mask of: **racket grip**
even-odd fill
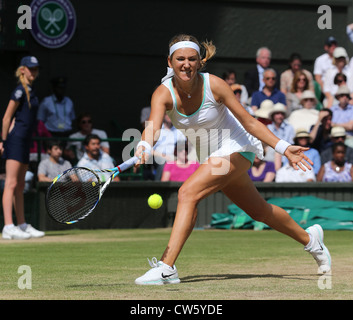
[[[120,173],[121,172],[122,172],[131,167],[138,161],[138,157],[135,156],[131,158],[118,166],[117,167]]]

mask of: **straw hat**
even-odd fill
[[[346,132],[345,128],[344,128],[340,126],[336,126],[338,127],[333,127],[331,130],[331,137],[346,137]]]
[[[350,92],[349,88],[345,85],[343,85],[339,87],[335,95],[336,98],[338,99],[337,97],[340,95],[346,95],[350,96]]]
[[[300,101],[300,103],[302,103],[304,99],[314,99],[316,104],[317,102],[317,100],[315,95],[313,91],[309,90],[305,90],[302,95]]]
[[[269,114],[273,107],[274,107],[274,103],[271,100],[267,99],[260,104],[260,108],[259,109],[255,111],[255,116],[260,118],[269,119],[270,119]]]
[[[309,138],[310,136],[307,130],[303,128],[300,128],[296,130],[295,138]]]
[[[275,104],[269,114],[269,117],[272,118],[272,116],[274,113],[278,113],[279,112],[283,113],[286,118],[287,114],[287,110],[285,105],[281,103],[280,104],[279,102]]]
[[[336,47],[333,52],[333,57],[337,59],[338,58],[344,57],[346,59],[347,63],[349,62],[349,58],[346,50],[344,49],[346,48],[340,47]]]

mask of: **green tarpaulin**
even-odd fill
[[[324,230],[353,230],[353,202],[341,201],[332,201],[310,196],[301,197],[283,198],[271,198],[267,200],[270,203],[281,207],[287,211],[294,220],[304,228],[306,228],[317,223],[321,225]],[[270,228],[266,225],[255,221],[242,210],[234,204],[228,206],[228,213],[216,213],[212,214],[211,227],[221,229],[251,229],[260,230],[264,228]]]

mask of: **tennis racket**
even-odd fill
[[[117,175],[131,167],[137,162],[138,157],[133,157],[116,167],[111,169],[97,170],[81,167],[75,167],[71,168],[54,178],[46,193],[46,208],[49,216],[57,222],[64,224],[72,224],[84,219],[94,210],[106,189]],[[108,174],[109,177],[104,183],[99,176],[102,173]]]

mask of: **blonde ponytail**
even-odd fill
[[[211,59],[216,53],[216,48],[212,41],[208,42],[207,40],[203,42],[202,41],[202,45],[205,49],[205,56],[202,60],[201,58],[201,69],[205,67],[207,61]]]
[[[18,77],[18,82],[21,83],[25,90],[29,107],[30,108],[31,108],[30,99],[30,95],[28,87],[26,82],[25,81],[24,76],[21,70],[23,67],[21,66],[16,70],[15,75],[17,79]]]

